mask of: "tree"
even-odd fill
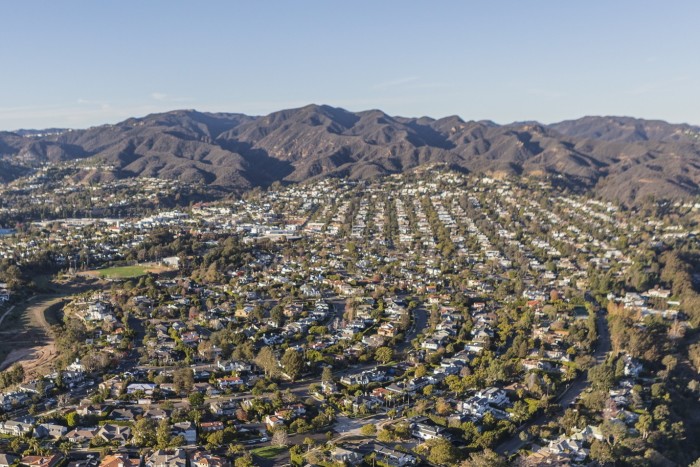
[[[288,445],[288,435],[286,429],[279,427],[274,431],[271,443],[274,446],[278,446],[280,447]]]
[[[165,449],[169,447],[172,439],[172,437],[169,420],[166,418],[162,418],[159,423],[156,432],[156,447],[159,449]]]
[[[197,391],[190,394],[188,398],[189,403],[192,408],[197,409],[201,408],[204,404],[205,400],[205,398],[203,394]]]
[[[63,441],[59,443],[58,448],[64,455],[68,455],[69,452],[73,449],[74,445],[75,444],[69,441]]]
[[[262,368],[265,373],[266,377],[272,377],[278,374],[279,368],[276,358],[273,351],[269,346],[266,346],[261,348],[254,360],[257,365]]]
[[[614,462],[615,458],[612,449],[609,445],[604,442],[594,439],[591,444],[590,453],[590,457],[594,460],[601,464],[604,464]]]
[[[662,360],[662,363],[666,368],[667,375],[671,373],[676,367],[678,362],[678,360],[675,356],[668,354],[670,355],[665,355]]]
[[[375,425],[370,423],[369,424],[363,425],[361,429],[361,434],[365,436],[374,436],[377,434],[377,430]]]
[[[388,347],[381,347],[376,350],[375,359],[379,362],[385,364],[389,362],[393,359],[393,350]]]
[[[288,348],[285,352],[281,360],[281,364],[286,374],[294,381],[301,373],[303,369],[304,364],[304,360],[300,353],[293,349]]]
[[[614,446],[620,443],[621,440],[626,437],[627,433],[627,429],[625,425],[622,421],[615,419],[610,419],[612,420],[607,420],[600,424],[600,429],[601,433],[606,441],[610,446]]]
[[[458,459],[458,453],[455,447],[447,440],[443,438],[435,438],[427,441],[425,444],[429,450],[427,457],[428,461],[434,464],[441,465],[455,465]]]
[[[460,393],[464,391],[465,385],[462,379],[455,375],[449,375],[445,380],[450,390],[455,393],[455,397]]]
[[[393,441],[393,433],[387,429],[383,427],[377,434],[377,440],[384,443]]]
[[[451,412],[452,408],[449,402],[447,402],[444,398],[440,397],[441,398],[438,398],[435,404],[435,407],[437,414],[442,416],[446,415]]]
[[[332,370],[330,366],[324,366],[323,370],[322,371],[321,378],[322,382],[332,382],[333,380]]]
[[[303,441],[303,444],[307,446],[307,452],[311,450],[311,448],[315,446],[315,441],[314,439],[309,437],[305,437]]]
[[[65,417],[66,423],[69,428],[74,428],[79,425],[80,419],[79,415],[75,412],[69,412]]]
[[[234,467],[254,467],[255,465],[253,462],[252,454],[248,452],[247,452],[242,456],[238,457],[234,462]]]
[[[653,420],[651,414],[645,413],[641,415],[635,425],[635,427],[639,432],[642,436],[643,439],[647,439],[650,431],[653,426]]]
[[[207,437],[207,445],[209,449],[214,449],[219,447],[224,444],[224,439],[225,433],[221,430],[209,434]]]
[[[187,367],[183,367],[185,368],[180,368],[174,371],[173,376],[173,387],[174,391],[178,394],[187,393],[191,392],[194,385],[194,375],[192,370]]]
[[[232,457],[236,454],[240,453],[245,452],[245,448],[242,444],[236,443],[230,443],[227,449],[227,455],[231,457]]]
[[[137,420],[132,429],[132,440],[133,444],[139,447],[150,447],[156,445],[156,429],[154,421],[149,418],[142,418]]]
[[[505,467],[508,465],[505,459],[489,448],[482,451],[471,453],[468,459],[461,463],[461,467]]]
[[[611,388],[614,382],[615,378],[614,370],[608,362],[603,363],[593,367],[588,370],[588,380],[594,389],[598,389],[607,390]]]
[[[304,464],[303,449],[298,445],[291,446],[289,451],[290,453],[290,457],[291,465],[295,467],[300,467]]]

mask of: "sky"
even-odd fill
[[[317,0],[183,1],[171,0],[67,1],[3,0],[0,33],[0,129],[65,127],[83,128],[175,109],[245,113],[254,116],[313,103],[342,107],[354,111],[378,108],[392,115],[442,117],[456,114],[466,120],[492,120],[498,123],[527,120],[548,123],[590,115],[619,115],[700,124],[699,1],[589,0],[414,1],[408,0]]]

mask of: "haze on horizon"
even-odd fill
[[[467,120],[490,119],[500,123],[532,119],[547,123],[590,115],[619,115],[700,124],[700,63],[695,59],[700,33],[695,21],[700,15],[700,3],[685,0],[671,2],[599,1],[580,3],[555,1],[480,3],[447,1],[436,4],[390,0],[381,2],[234,2],[214,1],[203,3],[161,1],[104,3],[84,0],[67,3],[29,1],[6,2],[0,40],[5,48],[0,99],[0,129],[65,127],[82,128],[179,108],[258,115],[313,103],[343,107],[354,111],[379,108],[392,115],[441,117],[456,114]]]

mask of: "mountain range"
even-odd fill
[[[369,179],[380,175],[403,172],[425,164],[441,163],[459,170],[499,176],[511,175],[549,178],[576,190],[587,190],[603,198],[629,203],[649,197],[675,199],[697,196],[700,192],[700,127],[624,117],[588,117],[547,125],[534,122],[518,122],[501,126],[489,121],[465,121],[455,115],[439,119],[394,117],[379,110],[355,112],[323,105],[311,105],[255,117],[232,113],[205,113],[192,110],[178,110],[81,130],[24,130],[16,132],[0,132],[0,182],[9,182],[28,173],[42,164],[86,159],[86,168],[75,176],[76,183],[130,177],[150,177],[173,178],[237,191],[270,184],[276,181],[297,182],[324,176],[345,176],[355,179]]]

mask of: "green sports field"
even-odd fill
[[[137,277],[145,275],[147,271],[146,267],[138,266],[125,266],[123,267],[115,267],[102,270],[99,270],[99,276],[105,278],[120,278],[125,279]]]

